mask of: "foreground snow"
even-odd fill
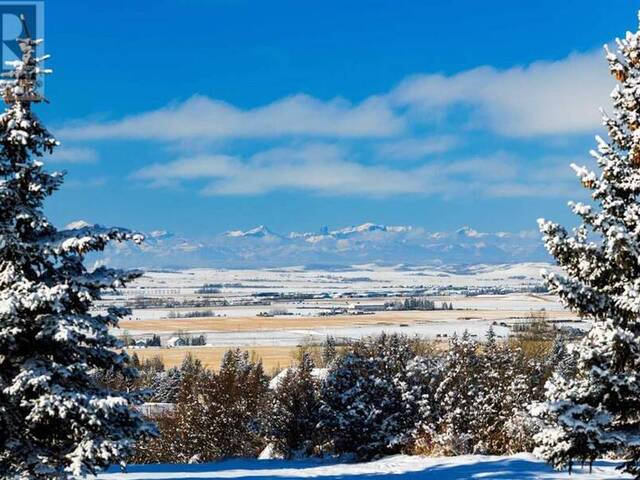
[[[599,461],[594,465],[592,474],[588,474],[588,468],[575,468],[571,476],[566,472],[555,472],[547,465],[529,454],[519,454],[510,457],[492,456],[424,457],[398,455],[366,463],[340,463],[316,460],[293,461],[271,460],[232,460],[209,464],[195,465],[149,465],[131,466],[127,474],[119,473],[114,469],[97,477],[102,480],[154,480],[187,479],[199,480],[216,478],[241,479],[254,480],[259,478],[283,480],[301,478],[318,478],[322,480],[334,480],[360,477],[364,479],[375,476],[377,480],[418,480],[509,479],[554,479],[591,480],[632,478],[620,474],[615,468],[617,463],[609,461]]]

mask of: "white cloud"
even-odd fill
[[[233,153],[234,142],[224,142],[230,139],[268,140],[275,147],[250,156],[209,154],[182,157],[172,162],[150,165],[135,172],[131,177],[151,186],[161,187],[197,181],[202,195],[259,195],[274,191],[295,190],[324,195],[386,196],[408,194],[437,195],[445,197],[477,196],[507,197],[564,196],[575,191],[572,173],[557,174],[559,163],[541,158],[527,159],[505,153],[459,159],[445,162],[431,156],[452,150],[462,141],[459,106],[463,106],[472,127],[489,133],[489,141],[496,145],[500,142],[491,133],[512,137],[556,135],[545,142],[545,152],[551,151],[553,141],[568,135],[595,131],[600,125],[598,106],[609,106],[608,94],[613,84],[601,52],[571,55],[560,61],[543,61],[502,70],[485,66],[452,75],[427,74],[410,77],[388,92],[354,104],[340,98],[324,101],[302,94],[285,97],[263,106],[245,109],[220,101],[200,96],[156,110],[141,113],[110,122],[94,122],[67,127],[58,132],[61,137],[75,141],[113,138],[165,141],[172,147],[197,144],[199,148],[190,151],[211,152],[224,143],[225,151]],[[79,161],[91,158],[91,150],[76,149],[61,150],[58,161]],[[416,134],[426,130],[424,119],[440,118],[438,131],[452,132],[456,135]],[[363,160],[364,152],[372,152],[373,159]],[[397,160],[413,160],[411,164],[400,165]],[[446,115],[453,109],[457,115]]]
[[[338,98],[325,102],[306,95],[299,94],[280,99],[265,106],[244,110],[224,102],[201,96],[195,96],[184,102],[153,111],[130,116],[114,122],[81,124],[60,129],[57,133],[61,138],[79,140],[114,138],[164,140],[172,141],[195,139],[257,138],[271,138],[287,136],[311,136],[345,138],[372,137],[385,137],[394,135],[404,129],[404,121],[391,110],[383,98],[371,97],[361,103],[354,105],[345,100]]]
[[[382,166],[368,166],[346,159],[346,151],[334,145],[310,144],[299,148],[275,148],[254,155],[245,160],[228,156],[212,155],[180,159],[166,164],[155,164],[140,170],[133,175],[133,179],[144,180],[155,186],[177,181],[192,180],[197,178],[211,180],[200,192],[205,195],[256,195],[278,190],[300,190],[329,195],[392,195],[402,193],[420,192],[424,186],[421,180],[414,177],[408,172],[392,169]]]
[[[131,177],[156,187],[197,180],[206,182],[199,193],[209,196],[236,195],[260,195],[274,191],[295,190],[324,195],[377,196],[381,197],[406,194],[435,195],[446,197],[465,196],[512,197],[561,196],[572,190],[568,186],[574,177],[567,167],[566,175],[549,174],[526,175],[520,159],[501,152],[489,158],[479,157],[447,162],[432,162],[409,169],[399,169],[377,164],[361,164],[345,149],[335,145],[313,143],[296,148],[275,148],[258,153],[246,159],[221,155],[206,155],[184,158],[164,164],[154,164],[137,171]],[[526,182],[521,179],[526,176],[530,177]]]
[[[94,188],[101,187],[107,184],[109,178],[102,176],[92,177],[81,179],[77,179],[73,178],[65,180],[65,187],[74,188]]]
[[[54,163],[68,163],[72,164],[95,163],[98,161],[99,156],[96,150],[85,147],[71,147],[59,146],[51,156],[46,159],[46,161]]]
[[[392,137],[407,133],[416,113],[424,117],[440,117],[452,105],[468,105],[472,107],[472,116],[476,127],[510,136],[526,136],[591,132],[600,125],[599,106],[609,106],[608,94],[613,84],[601,51],[573,54],[559,61],[539,61],[526,66],[500,70],[486,65],[452,75],[424,74],[409,77],[388,93],[371,96],[360,103],[353,104],[341,98],[325,101],[303,94],[287,96],[266,105],[245,110],[225,102],[197,95],[184,102],[108,122],[76,123],[58,131],[61,138],[80,140],[115,138],[172,141],[244,138],[312,137],[323,138],[377,138]],[[429,142],[416,140],[411,143],[386,146],[390,154],[419,156],[420,152],[429,151]]]
[[[407,107],[427,115],[434,115],[443,108],[463,104],[474,106],[477,123],[488,129],[509,136],[526,136],[591,132],[600,125],[599,107],[606,107],[610,104],[608,95],[613,86],[602,51],[583,54],[573,54],[562,60],[554,62],[540,61],[527,66],[500,70],[485,66],[448,76],[436,74],[418,75],[408,78],[390,93],[390,98],[398,105]]]
[[[132,175],[133,179],[145,181],[156,187],[169,186],[187,180],[195,180],[205,178],[223,178],[235,175],[242,169],[242,166],[236,158],[230,156],[220,155],[203,155],[190,158],[187,158],[163,164],[159,163],[149,165],[139,170]]]
[[[386,142],[379,144],[376,149],[378,154],[382,157],[393,160],[411,160],[420,159],[432,154],[445,152],[450,150],[458,144],[458,139],[452,136],[435,136],[437,137],[417,138],[410,138]]]

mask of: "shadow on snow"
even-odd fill
[[[254,480],[316,478],[323,480],[344,480],[354,477],[365,480],[466,480],[474,478],[489,479],[519,479],[526,480],[548,478],[554,473],[553,469],[544,463],[532,459],[479,457],[477,461],[465,459],[462,463],[456,463],[452,456],[451,462],[425,459],[426,463],[422,469],[416,463],[398,464],[396,470],[409,469],[405,471],[394,471],[394,457],[387,457],[380,466],[382,470],[392,470],[375,472],[375,463],[346,463],[340,460],[251,460],[240,459],[226,460],[213,463],[188,465],[182,464],[165,464],[131,465],[123,476],[117,467],[113,467],[103,474],[105,479],[123,477],[127,480],[173,480],[178,478],[192,480],[208,480],[215,478]],[[593,463],[594,475],[599,476],[595,471],[603,468],[607,470],[606,477],[611,477],[619,463],[610,461],[600,461]],[[588,467],[581,468],[574,467],[574,474],[588,474]],[[556,472],[561,475],[570,478],[566,472]]]

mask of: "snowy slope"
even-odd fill
[[[614,462],[602,461],[596,463],[590,475],[588,469],[576,468],[571,476],[566,472],[555,472],[550,467],[528,454],[519,454],[507,457],[485,456],[433,457],[404,456],[398,455],[367,463],[338,463],[311,460],[299,461],[265,460],[230,460],[212,464],[194,465],[158,465],[130,466],[128,474],[116,473],[106,473],[99,476],[100,480],[128,480],[213,479],[217,478],[254,480],[258,478],[283,480],[303,478],[315,478],[321,480],[351,479],[356,480],[446,480],[491,479],[514,480],[520,479],[533,480],[565,479],[580,480],[596,480],[631,478],[616,471]]]
[[[487,263],[511,263],[549,260],[536,231],[514,233],[500,232],[493,233],[479,232],[467,226],[452,232],[431,232],[419,227],[393,226],[366,223],[361,225],[333,230],[324,227],[317,232],[279,234],[262,225],[246,231],[236,230],[196,240],[162,231],[148,233],[146,242],[140,246],[125,244],[116,245],[105,253],[107,262],[112,266],[162,268],[221,267],[229,268],[280,267],[294,265],[349,265],[357,263],[399,264],[397,263],[452,265]]]

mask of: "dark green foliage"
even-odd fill
[[[271,410],[268,416],[268,437],[273,444],[274,452],[278,455],[287,458],[312,455],[319,439],[317,429],[320,411],[320,382],[313,377],[314,365],[309,354],[304,354],[302,360],[297,368],[287,369],[284,376],[280,379],[273,395]]]

